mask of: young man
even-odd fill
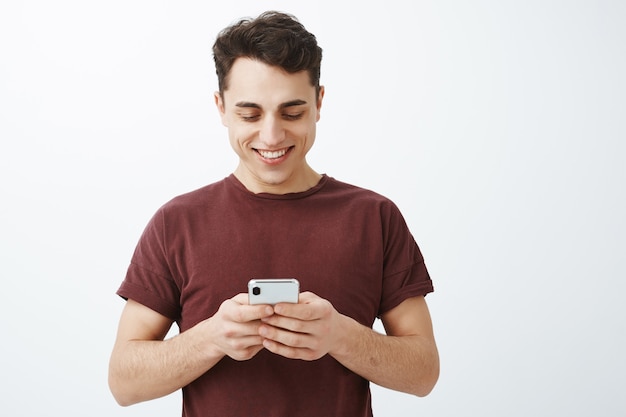
[[[325,89],[319,85],[321,51],[312,35],[292,16],[269,11],[252,20],[243,20],[221,32],[213,48],[219,83],[215,103],[240,161],[233,174],[221,181],[173,199],[158,210],[143,233],[118,294],[126,300],[110,362],[109,384],[116,399],[122,406],[160,397],[183,388],[183,416],[372,416],[369,381],[388,388],[422,396],[429,394],[439,375],[439,362],[429,312],[423,296],[434,290],[421,254],[396,205],[382,196],[315,172],[305,158],[314,141]],[[250,305],[245,290],[250,278],[289,278],[298,278],[302,290],[298,304]],[[387,334],[380,334],[371,329],[375,319],[380,316]],[[180,335],[163,340],[174,321],[180,327]]]

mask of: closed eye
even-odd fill
[[[258,120],[260,116],[255,114],[251,115],[241,114],[239,115],[242,120],[248,122],[253,122]]]
[[[295,114],[287,113],[283,114],[283,118],[286,120],[293,121],[301,119],[304,113],[305,112],[300,112]]]

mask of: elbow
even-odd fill
[[[117,388],[109,383],[110,390],[117,404],[123,407],[127,407],[141,402],[142,401],[138,399],[129,394],[128,392]]]
[[[124,382],[126,378],[122,375],[116,373],[115,368],[111,363],[109,367],[108,382],[109,390],[117,403],[122,407],[126,407],[140,402],[136,395],[133,395],[133,391]]]
[[[127,407],[134,404],[135,403],[131,401],[121,396],[120,396],[113,394],[115,401],[116,399],[117,404],[123,407]]]
[[[425,397],[429,395],[431,393],[435,386],[437,381],[437,378],[435,378],[431,381],[425,381],[417,387],[416,388],[412,393],[414,395],[418,397]]]
[[[425,397],[431,393],[435,386],[439,378],[440,373],[440,369],[439,360],[437,356],[431,362],[431,364],[426,371],[422,373],[418,383],[414,387],[411,393],[419,397]]]
[[[412,394],[418,397],[425,397],[429,395],[435,387],[438,377],[436,376],[427,380],[421,381],[421,383],[416,386],[411,393]]]
[[[108,382],[110,390],[115,400],[120,406],[125,407],[132,405],[139,401],[133,400],[126,390],[123,389],[118,382],[116,382],[115,378],[109,375],[109,380]]]

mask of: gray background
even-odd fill
[[[273,8],[294,13],[317,36],[325,54],[322,75],[326,96],[310,161],[318,171],[378,191],[397,202],[424,253],[437,290],[429,297],[442,363],[441,379],[431,395],[423,399],[372,387],[376,416],[418,415],[423,416],[625,416],[622,390],[626,386],[624,280],[625,227],[626,3],[619,1],[361,1],[347,2],[71,1],[53,1],[4,1],[0,5],[0,252],[2,339],[0,346],[0,414],[10,416],[71,415],[167,416],[180,414],[180,394],[126,408],[117,407],[107,388],[107,364],[123,302],[114,293],[122,279],[138,237],[154,210],[173,196],[225,177],[237,164],[213,105],[212,92],[217,88],[210,48],[218,31],[235,19]]]

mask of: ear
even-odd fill
[[[316,121],[319,121],[323,98],[324,98],[325,90],[324,86],[320,86],[319,93],[316,104],[317,112]]]
[[[224,103],[222,96],[219,92],[220,91],[216,91],[214,94],[214,98],[215,104],[219,113],[222,123],[225,127],[226,125],[227,127],[225,110]]]

